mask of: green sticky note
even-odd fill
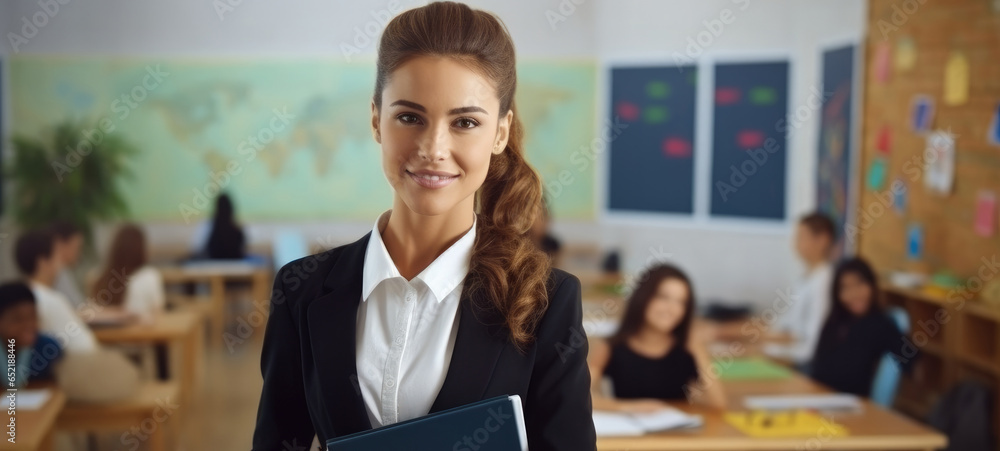
[[[777,98],[777,92],[772,88],[759,86],[751,89],[748,96],[751,103],[757,105],[771,105],[775,103]]]
[[[658,81],[652,81],[647,84],[646,89],[647,95],[651,98],[657,99],[661,99],[665,98],[669,96],[671,91],[670,85],[666,82]]]
[[[876,158],[870,167],[867,176],[867,185],[870,190],[880,190],[884,183],[886,174],[886,163],[884,158]]]
[[[712,363],[721,380],[727,380],[766,379],[783,379],[791,377],[792,371],[785,367],[771,362],[766,359],[758,357],[750,357],[746,358],[738,358],[730,360],[719,360]]]
[[[643,120],[647,123],[659,123],[666,122],[669,118],[669,111],[666,107],[656,106],[648,106],[643,111]]]

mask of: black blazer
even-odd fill
[[[308,447],[315,433],[323,446],[327,439],[371,429],[360,390],[356,366],[356,313],[361,300],[363,264],[370,232],[360,240],[286,264],[276,275],[264,340],[261,363],[263,386],[253,439],[253,450],[268,451]],[[463,292],[460,302],[461,315],[454,349],[447,375],[430,411],[435,412],[500,395],[518,394],[522,400],[530,450],[535,451],[556,450],[579,451],[596,449],[590,390],[590,377],[586,360],[589,347],[582,326],[581,287],[577,277],[553,268],[548,283],[550,304],[536,331],[536,341],[521,355],[509,340],[503,322],[479,293]]]

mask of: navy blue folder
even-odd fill
[[[386,426],[327,440],[328,451],[401,451],[422,450],[463,451],[527,451],[527,442],[520,399],[517,395],[492,398]]]

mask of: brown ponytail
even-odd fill
[[[415,57],[425,55],[449,56],[470,64],[495,84],[500,102],[500,118],[512,110],[514,114],[505,151],[492,156],[486,178],[477,195],[478,224],[471,266],[463,290],[482,293],[504,319],[511,341],[522,350],[533,341],[535,328],[548,306],[547,284],[551,262],[529,237],[531,227],[541,210],[542,188],[540,177],[523,157],[523,128],[515,107],[516,67],[513,41],[502,22],[495,15],[453,2],[435,2],[403,13],[388,23],[379,44],[374,104],[380,106],[385,85],[395,68]]]

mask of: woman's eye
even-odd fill
[[[397,119],[405,124],[415,124],[419,122],[419,118],[415,115],[408,113],[404,113],[397,116]]]
[[[469,129],[473,128],[479,125],[475,120],[468,118],[461,118],[456,121],[456,125],[460,128]]]

